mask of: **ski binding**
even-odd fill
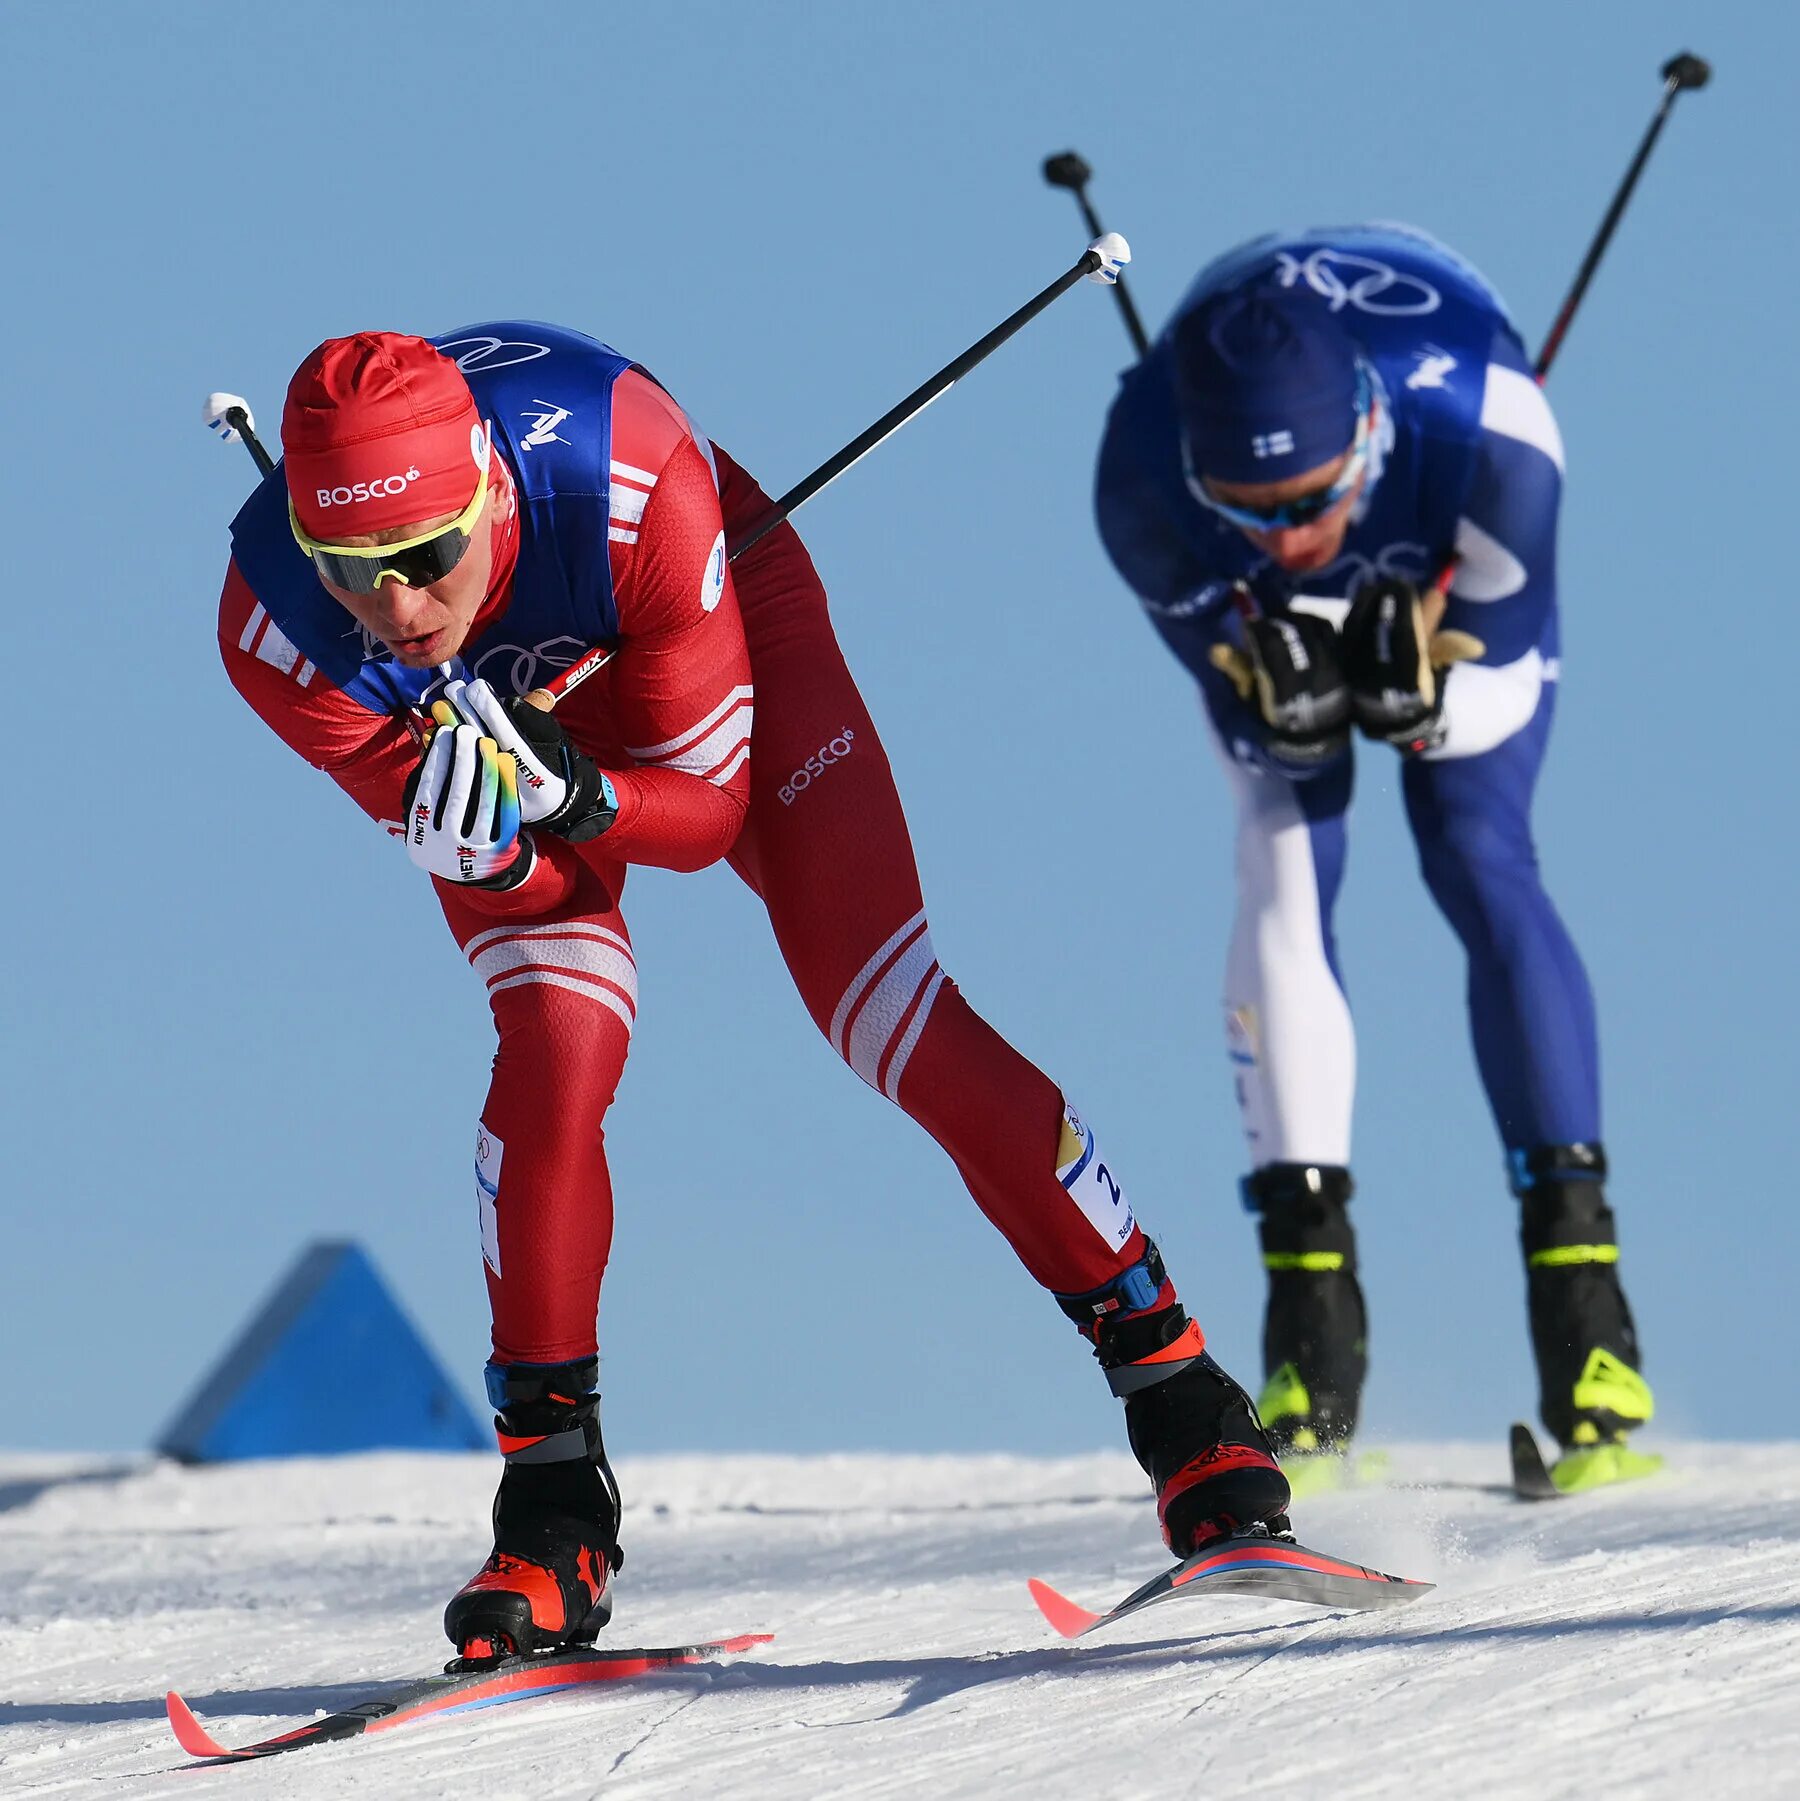
[[[1547,1464],[1532,1429],[1521,1421],[1510,1427],[1509,1446],[1513,1493],[1520,1499],[1530,1501],[1556,1500],[1592,1489],[1653,1475],[1664,1466],[1661,1455],[1637,1452],[1623,1443],[1602,1443],[1565,1452],[1554,1465]]]

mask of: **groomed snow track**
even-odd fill
[[[221,1740],[241,1744],[435,1667],[442,1600],[478,1562],[492,1470],[486,1458],[385,1457],[199,1470],[24,1456],[0,1458],[0,1795],[176,1796],[795,1797],[1308,1796],[1762,1796],[1784,1792],[1800,1762],[1800,1446],[1669,1446],[1671,1473],[1632,1488],[1532,1507],[1506,1494],[1504,1433],[1490,1446],[1394,1447],[1388,1486],[1309,1502],[1295,1517],[1308,1543],[1441,1585],[1417,1605],[1386,1615],[1323,1615],[1289,1604],[1223,1598],[1171,1606],[1076,1646],[1055,1641],[1025,1592],[1035,1574],[1097,1606],[1115,1600],[1163,1561],[1136,1471],[1121,1455],[1049,1461],[1000,1457],[653,1458],[623,1463],[629,1562],[611,1635],[635,1645],[766,1629],[776,1641],[756,1656],[443,1720],[253,1765],[190,1770],[167,1729],[162,1691],[177,1686]]]

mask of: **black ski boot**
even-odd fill
[[[1260,1526],[1272,1533],[1287,1533],[1289,1490],[1248,1396],[1205,1351],[1204,1336],[1176,1300],[1155,1245],[1146,1239],[1146,1257],[1100,1290],[1055,1298],[1091,1343],[1113,1393],[1123,1399],[1130,1447],[1154,1486],[1164,1541],[1178,1557],[1186,1558],[1211,1541]]]
[[[1246,1209],[1260,1216],[1259,1237],[1269,1284],[1263,1341],[1266,1381],[1260,1400],[1260,1412],[1279,1455],[1345,1452],[1355,1431],[1366,1370],[1367,1313],[1357,1276],[1354,1234],[1346,1209],[1355,1187],[1346,1167],[1274,1163],[1245,1178],[1240,1186]]]
[[[1636,1330],[1619,1278],[1615,1218],[1604,1197],[1607,1160],[1600,1144],[1572,1144],[1512,1152],[1512,1184],[1521,1206],[1521,1243],[1526,1266],[1530,1330],[1540,1381],[1540,1412],[1544,1424],[1566,1451],[1622,1443],[1626,1434],[1651,1419],[1654,1399],[1641,1374]]]
[[[445,1613],[445,1630],[463,1659],[478,1660],[516,1653],[526,1654],[592,1642],[611,1614],[610,1579],[623,1562],[617,1538],[621,1514],[619,1490],[604,1453],[598,1417],[597,1358],[556,1365],[487,1365],[488,1397],[499,1410],[495,1425],[506,1464],[493,1508],[494,1549],[480,1571],[454,1596]]]

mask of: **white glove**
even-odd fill
[[[441,694],[461,721],[473,726],[493,740],[500,751],[510,755],[516,767],[519,815],[524,824],[535,824],[559,812],[569,798],[569,784],[561,772],[521,736],[499,695],[483,677],[469,682],[457,677],[446,684]]]
[[[408,783],[403,805],[408,854],[417,866],[450,882],[508,889],[524,879],[531,866],[530,840],[521,833],[520,801],[514,759],[474,725],[460,722],[454,709],[440,700],[432,706],[436,726],[423,758]]]

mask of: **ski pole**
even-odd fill
[[[732,562],[789,518],[792,513],[935,400],[1083,277],[1107,285],[1117,285],[1120,269],[1131,258],[1127,241],[1117,233],[1099,233],[1077,263],[917,388],[773,503],[771,511],[728,552]],[[553,704],[611,660],[613,652],[596,647],[532,694],[536,701],[547,695]]]
[[[256,435],[253,418],[247,401],[241,396],[225,392],[215,392],[208,395],[203,408],[203,422],[224,442],[243,441],[261,476],[268,476],[274,468],[274,462]]]
[[[1092,177],[1092,168],[1077,152],[1070,150],[1047,157],[1042,166],[1043,177],[1050,185],[1067,189],[1074,195],[1090,233],[1098,240],[1104,233],[1096,211],[1086,194],[1086,185]],[[1113,285],[1127,331],[1140,358],[1148,354],[1149,340],[1122,276]]]
[[[1685,88],[1702,89],[1711,78],[1711,67],[1705,60],[1685,51],[1670,59],[1661,70],[1664,86],[1659,105],[1608,207],[1534,364],[1534,380],[1543,386],[1585,293],[1613,236],[1678,94]],[[1459,559],[1454,551],[1448,555],[1426,593],[1436,593],[1446,601]]]
[[[1092,167],[1075,151],[1070,150],[1046,157],[1041,170],[1048,184],[1069,190],[1074,196],[1090,231],[1099,234],[1101,227],[1097,212],[1086,194],[1086,185],[1092,177]],[[1140,317],[1121,277],[1114,285],[1125,327],[1140,360],[1148,355],[1150,344]],[[1233,584],[1233,607],[1244,621],[1259,617],[1259,610],[1246,585],[1239,581]]]
[[[248,403],[242,396],[220,391],[208,395],[203,407],[203,422],[224,442],[243,441],[261,477],[268,477],[276,465],[255,432],[254,419]],[[421,723],[409,709],[397,704],[390,708],[390,715],[404,727],[417,746],[423,747],[424,741]]]
[[[1660,70],[1664,85],[1659,105],[1613,197],[1544,342],[1534,366],[1534,378],[1542,386],[1628,204],[1677,96],[1685,89],[1702,89],[1712,77],[1709,62],[1685,51],[1671,58]],[[1077,153],[1070,151],[1046,158],[1042,169],[1047,182],[1073,192],[1092,231],[1100,231],[1099,220],[1084,191],[1093,171]],[[1128,334],[1141,357],[1148,353],[1148,339],[1121,280],[1116,287]],[[1446,596],[1458,560],[1454,554],[1447,558],[1429,589]],[[1252,616],[1248,596],[1240,592],[1237,609],[1246,617]]]
[[[1579,306],[1616,229],[1678,94],[1684,89],[1700,89],[1710,81],[1711,67],[1705,60],[1684,51],[1671,59],[1660,70],[1665,84],[1660,104],[1615,194],[1539,354],[1533,372],[1538,383],[1543,384]]]
[[[1131,259],[1127,241],[1118,233],[1100,233],[1073,266],[930,378],[773,503],[771,511],[729,552],[732,561],[752,547],[806,502],[950,388],[1083,277],[1105,285],[1117,285],[1122,266]],[[247,403],[240,396],[219,393],[207,397],[204,421],[226,442],[242,438],[264,476],[274,467],[256,438]],[[531,694],[546,709],[611,661],[614,651],[596,646]]]
[[[1131,258],[1126,240],[1117,233],[1098,234],[1077,262],[1014,313],[927,380],[775,502],[772,511],[729,552],[733,561],[787,519],[792,513],[937,398],[1083,277],[1105,285],[1118,285],[1120,268]]]

